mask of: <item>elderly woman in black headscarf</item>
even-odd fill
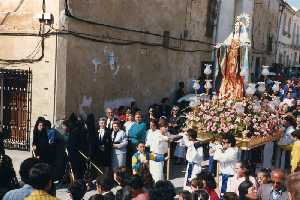
[[[75,179],[82,179],[84,175],[85,167],[84,161],[82,156],[80,154],[81,147],[82,141],[81,132],[78,123],[76,115],[72,113],[68,120],[64,124],[64,129],[66,137],[65,136],[66,147],[68,154],[68,158],[70,162],[74,176]]]
[[[51,164],[49,152],[49,147],[47,131],[45,128],[45,120],[43,117],[39,117],[36,122],[33,132],[33,140],[32,147],[35,158],[36,157],[42,161],[47,163],[50,164]]]
[[[16,176],[13,166],[11,158],[9,156],[2,154],[0,154],[0,198],[1,200],[7,191],[18,188],[19,186]]]

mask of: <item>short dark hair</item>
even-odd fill
[[[155,124],[156,127],[158,127],[157,120],[153,119],[150,119],[149,121],[149,125],[151,123]]]
[[[203,180],[197,177],[195,179],[194,177],[191,181],[191,185],[196,188],[198,189],[202,189],[204,187]]]
[[[240,199],[247,199],[246,196],[248,193],[248,189],[252,187],[253,185],[253,183],[251,182],[252,181],[246,180],[244,181],[240,184],[238,188]]]
[[[168,127],[168,123],[165,121],[161,121],[159,124],[159,128],[166,127],[164,128]]]
[[[241,168],[245,170],[245,174],[246,178],[250,176],[252,165],[251,167],[251,162],[248,160],[242,160],[237,162],[241,165]]]
[[[223,199],[226,200],[238,200],[238,197],[236,193],[232,192],[225,192],[223,196]]]
[[[187,132],[189,137],[191,137],[193,139],[197,139],[197,131],[193,129],[188,129]]]
[[[216,189],[217,187],[216,181],[215,180],[213,176],[209,171],[204,171],[205,170],[201,171],[197,176],[197,178],[204,180],[206,182],[206,186],[210,189]]]
[[[142,112],[140,111],[136,111],[135,114],[135,116],[138,115],[142,116]]]
[[[159,181],[157,182],[156,182],[151,193],[150,194],[150,200],[158,200],[156,199],[163,200],[173,200],[176,195],[175,187],[173,185],[170,181]]]
[[[40,163],[42,162],[39,159],[35,158],[29,158],[25,160],[21,163],[19,173],[21,177],[21,179],[24,183],[29,184],[30,184],[29,181],[29,173],[31,169],[35,164]]]
[[[134,175],[130,177],[127,182],[127,185],[131,188],[135,190],[141,189],[145,186],[144,185],[143,181],[141,177],[137,175]]]
[[[105,197],[103,195],[99,194],[96,194],[92,196],[88,199],[91,200],[105,200]]]
[[[234,136],[235,135],[230,134],[227,134],[223,135],[222,139],[228,140],[228,143],[232,144],[231,145],[231,147],[234,147],[236,144],[236,140]]]
[[[50,121],[49,120],[45,120],[44,122],[44,126],[50,128],[52,127],[52,125]]]
[[[116,124],[116,125],[120,126],[120,124],[119,120],[114,120],[112,123],[112,125]]]
[[[178,83],[179,87],[184,87],[184,83],[185,82],[181,81]]]
[[[192,196],[190,192],[186,190],[185,190],[181,192],[179,192],[179,196],[183,196],[181,197],[185,200],[191,200]]]
[[[291,133],[292,136],[298,139],[300,139],[300,130],[299,129],[294,131]]]
[[[165,97],[163,99],[162,97],[161,103],[165,103],[170,100],[168,99],[170,98]]]
[[[257,173],[261,173],[266,177],[270,178],[271,176],[271,169],[269,168],[264,168],[258,171],[260,172]]]
[[[292,116],[290,115],[288,115],[283,119],[286,120],[291,126],[296,127],[297,125],[296,119]]]
[[[207,200],[209,199],[209,195],[205,190],[201,189],[199,190],[198,190],[192,193],[192,200],[200,200],[198,199],[203,200]]]
[[[85,194],[87,190],[87,188],[85,182],[82,180],[76,180],[76,181],[70,184],[68,188],[68,190],[71,194],[72,196],[72,200],[82,200],[82,199]]]
[[[42,190],[46,188],[51,180],[51,166],[45,163],[37,163],[30,169],[29,174],[29,181],[32,187],[39,190]]]
[[[98,176],[96,180],[97,185],[104,191],[110,191],[113,187],[113,181],[110,177],[102,175],[103,176]]]

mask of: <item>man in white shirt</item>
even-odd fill
[[[106,108],[106,111],[105,109],[107,119],[106,122],[106,128],[107,128],[112,131],[112,126],[114,121],[117,121],[117,118],[114,117],[113,109],[111,108]]]
[[[221,182],[220,186],[221,186],[220,190],[222,196],[227,190],[227,186],[228,178],[233,176],[235,173],[235,166],[238,159],[238,149],[235,147],[236,143],[235,137],[232,135],[224,135],[222,139],[222,148],[216,150],[215,154],[214,155],[214,160],[218,161],[220,164]]]
[[[235,175],[232,177],[228,179],[227,188],[227,192],[233,192],[237,194],[239,197],[239,187],[241,183],[247,180],[251,182],[253,185],[253,189],[258,189],[257,182],[254,177],[250,176],[250,172],[251,166],[250,161],[240,161],[236,163],[235,171]]]
[[[190,184],[192,179],[196,178],[197,174],[199,174],[200,173],[202,169],[202,165],[201,164],[203,160],[203,146],[201,142],[197,141],[197,133],[194,129],[191,129],[187,130],[188,140],[189,141],[184,141],[187,147],[186,160],[188,162],[185,175],[184,186],[184,190],[189,190]]]
[[[150,127],[150,129],[148,129],[146,134],[146,138],[145,142],[146,142],[145,146],[150,148],[150,152],[153,152],[154,145],[152,145],[153,141],[157,134],[160,134],[159,130],[157,126],[158,126],[156,120],[154,119],[150,119],[149,125]]]
[[[161,122],[159,131],[155,132],[151,135],[150,146],[150,151],[153,153],[157,156],[164,156],[168,151],[168,124],[166,123],[162,123]],[[150,160],[149,162],[149,166],[150,172],[155,182],[159,181],[160,180],[164,180],[164,175],[163,171],[164,165],[164,161],[157,162],[157,161]],[[149,140],[146,141],[149,143]]]
[[[291,133],[294,132],[297,126],[297,124],[296,119],[292,116],[289,115],[284,118],[284,126],[285,128],[284,133],[282,137],[278,142],[279,148],[277,151],[278,153],[276,159],[276,166],[279,168],[284,169],[288,169],[290,164],[290,153],[294,140],[292,137]]]

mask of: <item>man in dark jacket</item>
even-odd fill
[[[108,128],[104,127],[106,126],[106,119],[104,118],[100,118],[99,123],[99,128],[96,134],[95,135],[95,150],[93,154],[93,159],[99,167],[103,168],[106,173],[110,168],[111,166],[112,148],[112,143],[111,132]]]

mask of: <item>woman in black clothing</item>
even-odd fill
[[[19,187],[18,181],[14,170],[11,158],[9,156],[2,154],[0,156],[0,199],[2,199],[6,192],[7,192],[10,190],[15,189]]]
[[[71,164],[72,169],[76,180],[79,179],[83,179],[85,170],[85,166],[83,158],[80,154],[82,141],[80,126],[79,126],[76,115],[73,112],[65,124],[67,127],[68,131],[66,138],[66,146],[68,153],[68,158]]]
[[[45,122],[44,118],[39,118],[36,123],[33,132],[33,146],[32,146],[35,157],[36,157],[42,161],[47,163],[50,164],[49,151],[49,147],[47,131],[46,131],[44,123]]]
[[[249,195],[251,194],[248,193],[249,189],[250,188],[254,185],[253,184],[251,181],[247,180],[246,180],[240,184],[238,189],[239,191],[239,199],[242,200],[249,200],[251,199]]]

